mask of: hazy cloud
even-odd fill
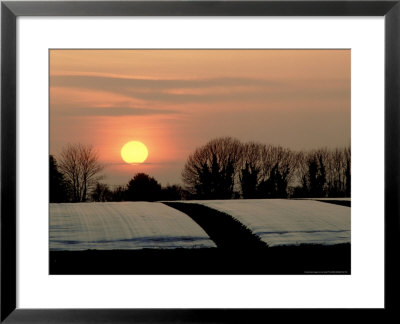
[[[50,77],[50,82],[51,86],[68,87],[82,87],[95,89],[99,89],[134,88],[163,89],[186,88],[206,88],[218,86],[278,86],[280,82],[263,79],[240,77],[207,78],[203,79],[155,79],[118,77],[112,76],[113,77],[86,75],[54,75]]]
[[[289,100],[306,100],[347,99],[350,95],[350,80],[333,80],[322,82],[318,80],[307,80],[300,82],[296,80],[288,81],[274,81],[263,79],[241,77],[198,79],[155,79],[133,78],[80,75],[56,75],[51,77],[51,86],[60,87],[83,88],[93,90],[117,93],[131,98],[154,101],[173,103],[203,103],[225,101],[247,101],[276,99]],[[211,89],[217,87],[226,87],[226,89],[233,87],[232,91],[227,91],[223,93],[213,93]],[[190,93],[185,93],[184,89],[201,89],[200,93],[196,94]],[[126,108],[122,108],[121,115],[128,114],[135,114],[133,111],[129,112]],[[182,93],[171,93],[167,90],[175,90],[182,89]],[[239,91],[236,87],[243,87]]]
[[[162,115],[180,113],[179,111],[171,110],[166,110],[146,108],[117,107],[84,107],[82,108],[73,108],[63,109],[65,115],[82,116],[134,116]]]

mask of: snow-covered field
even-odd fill
[[[205,231],[188,216],[177,210],[158,202],[111,202],[109,203],[78,203],[50,204],[50,250],[81,250],[96,249],[100,250],[123,249],[159,248],[195,248],[216,247]],[[198,203],[228,214],[238,220],[270,246],[308,244],[322,244],[329,245],[350,242],[350,212],[351,208],[312,200],[263,199],[258,200],[231,200],[187,201],[185,203]]]
[[[351,201],[351,198],[298,198],[294,200],[309,200],[326,201]]]
[[[350,242],[350,212],[351,208],[332,204],[309,200],[259,199],[261,200],[226,200],[204,201],[196,201],[196,202],[228,214],[235,218],[251,230],[270,246],[308,244],[320,244],[329,245]]]
[[[50,204],[50,250],[70,250],[74,251],[92,249],[106,250],[119,249],[164,248],[194,248],[215,247],[214,243],[209,238],[205,231],[186,215],[161,203],[141,202],[112,202],[108,203],[78,203]]]

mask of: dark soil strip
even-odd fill
[[[321,202],[334,204],[344,206],[351,207],[351,201],[334,200],[315,200]]]
[[[188,203],[166,202],[163,203],[186,214],[190,217],[200,226],[201,226],[218,248],[229,249],[254,249],[267,248],[267,244],[261,240],[258,236],[254,235],[248,228],[228,214],[218,211],[200,204]]]
[[[306,274],[337,275],[350,274],[351,249],[349,243],[331,246],[309,245],[278,247],[272,247],[265,249],[244,250],[211,248],[197,249],[173,249],[169,250],[155,249],[98,251],[94,250],[82,251],[50,251],[50,274],[79,274],[98,275],[105,274],[122,275],[145,274],[222,274],[226,275],[235,274]]]

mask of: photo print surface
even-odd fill
[[[351,214],[351,50],[198,49],[155,50],[139,49],[104,50],[52,49],[49,53],[50,120],[49,157],[49,244],[50,274],[350,274]]]

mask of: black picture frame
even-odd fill
[[[348,315],[365,316],[371,319],[375,316],[381,320],[390,313],[394,313],[399,305],[398,296],[400,268],[397,261],[399,256],[400,206],[399,202],[400,110],[400,0],[362,1],[326,1],[322,0],[306,1],[284,1],[263,0],[259,1],[83,1],[2,1],[1,6],[1,316],[0,321],[8,323],[157,323],[220,323],[224,322],[251,323],[265,322],[268,316],[279,316],[280,322],[287,319],[287,309],[50,309],[16,309],[17,292],[16,279],[16,137],[17,133],[16,120],[16,42],[17,38],[16,19],[20,16],[384,16],[385,20],[385,205],[385,309],[365,310],[341,310]],[[321,320],[321,316],[343,320],[343,314],[338,315],[338,310],[306,310],[292,309],[288,316],[296,316],[297,321],[303,317],[312,320]]]

